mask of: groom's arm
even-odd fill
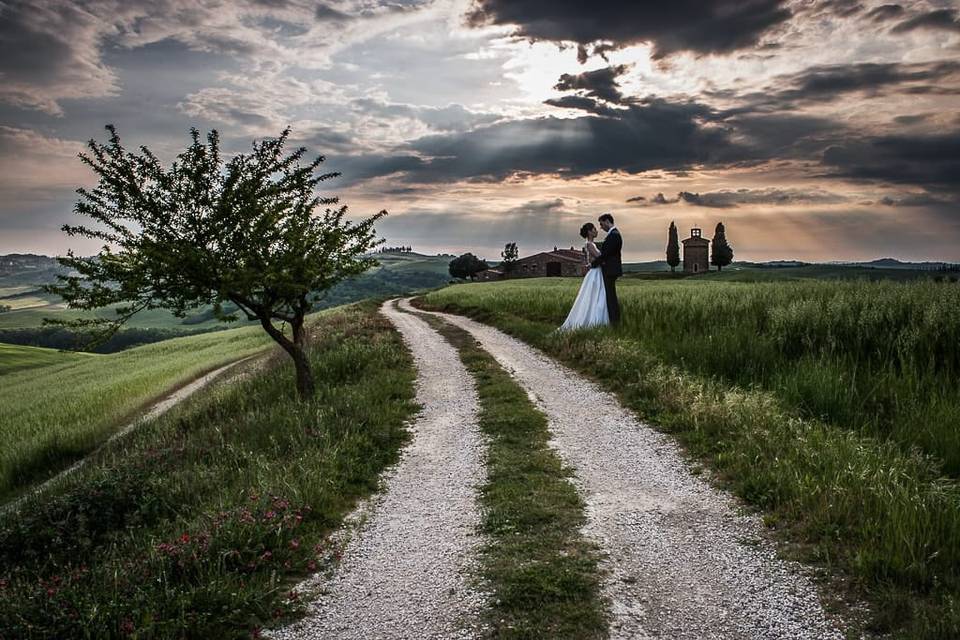
[[[591,262],[591,266],[596,267],[604,263],[606,259],[615,254],[616,250],[622,245],[622,240],[619,233],[608,235],[601,244],[600,251],[600,255]],[[619,246],[617,248],[613,247],[615,243]]]

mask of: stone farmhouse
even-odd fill
[[[484,270],[476,274],[476,281],[489,281],[513,278],[536,277],[582,277],[587,271],[582,251],[573,248],[567,249],[559,249],[555,246],[553,251],[539,253],[518,259],[509,273],[504,272],[502,263],[495,268]]]

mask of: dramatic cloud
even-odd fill
[[[960,193],[960,130],[938,134],[911,136],[891,135],[831,146],[824,151],[822,161],[825,166],[832,169],[832,176],[886,183],[911,184],[945,192]]]
[[[772,110],[791,110],[804,103],[830,102],[842,99],[845,95],[858,92],[871,97],[882,96],[886,91],[910,94],[936,93],[945,95],[960,94],[960,62],[952,59],[933,62],[919,63],[870,63],[819,65],[808,68],[798,73],[777,77],[766,90],[739,96],[734,92],[710,92],[715,97],[739,100],[743,103],[731,111]]]
[[[489,24],[516,25],[518,35],[537,40],[568,41],[584,45],[607,42],[623,45],[649,42],[655,45],[655,57],[662,57],[677,51],[690,51],[701,54],[724,53],[756,45],[765,32],[787,20],[792,15],[781,0],[677,0],[667,3],[621,1],[611,2],[558,2],[551,0],[478,0],[469,16],[470,22],[475,25]]]
[[[115,94],[118,88],[115,74],[102,63],[99,53],[100,41],[109,27],[80,6],[69,3],[18,2],[0,3],[0,101],[23,107],[37,109],[53,115],[62,115],[63,111],[57,101],[64,98],[79,98]]]
[[[570,74],[563,74],[554,88],[560,91],[580,90],[584,92],[586,96],[593,97],[613,103],[620,103],[623,97],[620,91],[620,86],[617,81],[617,77],[624,74],[629,68],[625,65],[617,65],[574,75]]]
[[[951,9],[941,9],[925,13],[904,21],[893,27],[892,32],[897,33],[902,33],[920,29],[941,30],[960,32],[960,19],[958,19],[956,11]]]
[[[641,196],[630,198],[625,202],[648,206],[672,204],[682,202],[696,206],[715,208],[735,208],[741,205],[772,205],[779,206],[792,205],[835,204],[847,201],[845,197],[822,190],[782,189],[777,188],[755,189],[744,188],[736,190],[723,190],[714,192],[696,193],[681,190],[675,198],[666,198],[661,192],[648,200]]]
[[[931,194],[922,192],[918,193],[911,193],[894,196],[885,196],[879,200],[879,204],[892,207],[927,207],[933,205],[943,205],[958,204],[957,201],[935,196]]]
[[[900,17],[904,14],[904,8],[898,4],[885,4],[876,7],[866,14],[868,18],[878,22],[885,21]]]
[[[434,181],[465,179],[500,180],[513,174],[547,173],[569,178],[607,171],[634,173],[655,169],[677,169],[706,164],[723,165],[750,158],[751,152],[733,141],[728,130],[710,123],[713,114],[709,108],[694,102],[669,102],[651,97],[618,112],[617,117],[542,118],[510,121],[458,134],[430,136],[411,142],[409,148],[425,161],[410,169],[415,180]]]
[[[57,230],[75,203],[74,189],[93,177],[74,157],[83,139],[103,138],[103,124],[114,123],[131,149],[144,143],[167,162],[183,149],[190,126],[220,130],[225,154],[249,150],[251,142],[292,126],[292,144],[326,156],[323,170],[343,173],[323,188],[342,197],[356,215],[387,208],[392,214],[378,229],[393,244],[497,254],[505,241],[519,240],[529,252],[574,241],[582,218],[613,209],[629,238],[630,260],[661,255],[664,231],[672,218],[686,226],[705,226],[721,209],[742,257],[767,255],[837,259],[896,246],[940,260],[959,246],[960,69],[957,2],[942,0],[729,0],[583,3],[516,0],[0,0],[0,250],[61,251],[74,243]],[[879,221],[870,238],[851,238],[849,224]]]
[[[315,68],[329,63],[329,54],[353,39],[366,39],[416,19],[416,12],[423,4],[347,0],[334,7],[301,0],[266,2],[259,0],[237,0],[226,4],[217,0],[92,0],[83,3],[52,0],[16,0],[0,3],[0,101],[61,116],[60,100],[115,95],[119,88],[115,71],[104,62],[104,50],[110,47],[131,49],[171,40],[180,42],[191,50],[245,59],[257,67],[275,68],[279,65]],[[344,20],[331,20],[332,15],[344,16]]]

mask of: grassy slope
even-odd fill
[[[76,362],[81,362],[90,358],[95,358],[94,354],[63,352],[53,349],[4,344],[0,343],[0,375],[9,374],[15,371],[32,368]],[[0,398],[4,393],[0,391]]]
[[[487,623],[494,638],[545,638],[582,640],[607,637],[608,622],[600,591],[598,551],[579,534],[585,522],[584,503],[569,479],[573,473],[547,444],[550,436],[546,418],[533,405],[522,388],[466,332],[430,316],[423,316],[459,350],[462,360],[476,380],[480,406],[480,427],[489,438],[487,457],[488,481],[480,488],[484,515],[483,529],[490,541],[482,552],[484,578],[494,589],[493,605],[487,610]]]
[[[288,594],[294,581],[317,569],[317,557],[328,555],[326,537],[359,498],[375,490],[381,470],[396,459],[407,434],[404,425],[413,412],[413,366],[400,338],[370,303],[321,314],[310,353],[319,388],[314,400],[304,403],[295,400],[292,368],[284,358],[272,358],[269,367],[247,379],[197,395],[167,415],[104,447],[86,466],[39,499],[31,499],[15,514],[0,514],[0,637],[69,638],[77,637],[248,638],[259,629],[300,610],[302,605]]]
[[[267,348],[272,342],[258,326],[174,339],[108,355],[63,357],[49,364],[5,374],[0,389],[0,440],[8,444],[0,450],[0,498],[55,473],[86,454],[107,439],[123,420],[145,404],[206,371]]]
[[[716,298],[709,282],[623,282],[625,323],[620,331],[594,330],[563,336],[554,333],[575,293],[573,281],[551,280],[457,286],[434,292],[423,298],[429,306],[468,313],[528,341],[596,379],[619,395],[626,405],[680,439],[694,455],[708,459],[735,492],[766,513],[767,521],[798,546],[804,556],[837,570],[874,603],[872,627],[895,631],[903,638],[939,638],[960,636],[960,487],[955,480],[945,479],[938,461],[885,438],[872,437],[807,416],[777,393],[731,383],[725,376],[708,374],[700,365],[718,353],[733,358],[739,349],[751,350],[764,339],[745,312],[730,313],[730,322],[744,326],[744,341],[728,340],[723,330],[711,330],[713,315],[686,317],[682,307],[670,307],[670,323],[678,332],[668,344],[688,344],[693,354],[659,352],[656,346],[659,330],[657,317],[644,315],[653,306],[683,299],[691,292],[717,302],[749,302],[749,285],[738,285],[730,298]],[[799,357],[782,364],[781,375],[799,367],[807,379],[827,387],[846,386],[830,380],[831,370],[800,367]],[[800,322],[817,315],[786,315]],[[714,338],[704,345],[701,329]],[[936,425],[945,433],[958,425]],[[869,330],[870,316],[860,316]],[[876,300],[884,308],[888,300]]]

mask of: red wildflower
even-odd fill
[[[190,539],[190,535],[186,533],[185,533],[180,536],[180,542],[183,543],[189,543]]]
[[[299,539],[295,538],[291,540],[290,540],[289,544],[292,549],[298,549],[300,545],[300,543]]]

